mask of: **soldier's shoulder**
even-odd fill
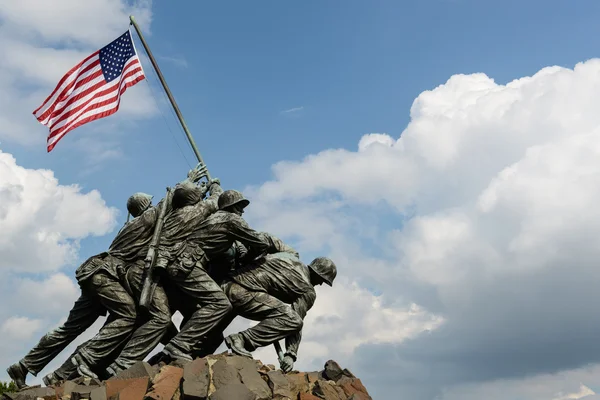
[[[208,223],[220,223],[228,221],[229,216],[227,215],[230,214],[230,213],[219,210],[216,210],[216,211],[212,213],[207,217],[205,221]]]
[[[300,261],[299,257],[294,254],[287,252],[278,252],[270,254],[269,254],[265,257],[285,261],[291,264],[296,265],[300,267],[305,265]]]
[[[213,214],[214,218],[226,223],[235,224],[246,226],[247,226],[247,224],[245,220],[240,216],[234,213],[226,211],[219,210]]]

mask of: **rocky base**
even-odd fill
[[[270,399],[309,400],[366,400],[371,398],[359,379],[346,369],[342,369],[334,360],[328,361],[321,372],[292,372],[286,375],[271,365],[264,365],[259,361],[226,353],[197,359],[184,365],[178,364],[151,366],[144,362],[139,362],[131,368],[104,382],[86,378],[80,378],[74,381],[67,381],[56,387],[33,387],[14,393],[5,393],[1,400],[79,400],[83,399],[98,400],[169,400],[173,399],[212,400],[266,400]]]

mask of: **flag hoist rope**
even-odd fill
[[[148,56],[153,66],[173,108],[182,127],[188,139],[196,157],[199,163],[205,166],[203,159],[187,126],[176,102],[152,53],[138,25],[133,16],[130,16],[130,21],[137,33]],[[207,178],[209,182],[211,179],[210,173],[207,170]]]

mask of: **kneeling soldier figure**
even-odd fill
[[[228,347],[236,354],[252,357],[250,353],[259,347],[266,346],[285,338],[286,351],[280,366],[285,373],[291,371],[296,360],[301,337],[304,318],[316,299],[314,286],[326,283],[331,287],[337,273],[336,267],[332,260],[322,257],[314,259],[308,266],[302,263],[298,257],[297,253],[274,237],[273,242],[280,244],[281,252],[267,255],[257,262],[237,270],[233,273],[230,281],[223,286],[236,314],[245,318],[260,322],[256,325],[242,332],[230,335],[225,340]]]

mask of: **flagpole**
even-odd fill
[[[146,51],[163,87],[164,88],[180,122],[187,137],[198,160],[204,167],[205,165],[203,159],[185,122],[182,115],[168,86],[149,47],[146,42],[140,29],[133,16],[131,14],[130,21],[134,27],[141,41],[143,46]],[[283,353],[279,341],[274,344],[280,363],[283,359]],[[151,279],[146,279],[144,283],[144,288],[143,292],[148,298],[148,295],[151,291],[149,287],[145,287],[152,284]],[[149,300],[143,297],[141,303],[147,305]],[[209,182],[212,179],[207,169],[206,175]]]
[[[134,27],[151,62],[168,97],[170,102],[174,109],[177,116],[195,154],[200,164],[205,165],[204,161],[187,126],[176,102],[152,53],[144,38],[144,37],[140,29],[132,14],[129,20]],[[206,175],[209,182],[210,182],[211,178],[210,174],[207,169]]]

